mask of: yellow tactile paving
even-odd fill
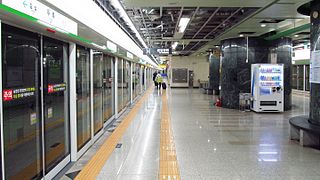
[[[175,147],[174,140],[171,128],[170,118],[170,114],[169,114],[167,102],[166,93],[163,93],[162,98],[162,110],[161,115],[160,136],[160,151],[159,172],[159,180],[181,180],[180,175],[179,168],[177,160]]]
[[[133,108],[126,116],[120,124],[111,135],[107,140],[100,148],[96,153],[86,165],[80,172],[75,179],[76,180],[92,180],[96,179],[96,178],[105,164],[107,160],[115,148],[118,142],[121,138],[127,128],[135,117],[143,103],[151,92],[153,88],[150,88],[145,94],[136,104]]]

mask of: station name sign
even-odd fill
[[[143,54],[146,55],[171,55],[172,53],[172,48],[146,48],[144,49],[143,50]]]
[[[78,27],[77,23],[68,18],[49,7],[45,5],[37,0],[2,0],[2,4],[3,4],[23,13],[33,17],[37,19],[39,23],[49,27],[51,27],[58,30],[62,32],[72,33],[76,35],[78,34]]]

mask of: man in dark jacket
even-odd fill
[[[159,86],[158,85],[157,80],[156,82],[156,77],[158,73],[156,72],[154,72],[153,75],[153,79],[155,87]]]

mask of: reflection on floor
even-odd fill
[[[309,98],[301,95],[293,95],[293,110],[283,113],[266,113],[242,112],[213,106],[216,97],[204,94],[197,89],[167,89],[169,110],[171,114],[171,121],[181,179],[221,179],[225,180],[236,179],[280,179],[320,179],[320,151],[309,148],[304,148],[289,140],[289,117],[302,114],[308,114]],[[123,146],[115,149],[107,161],[97,179],[158,179],[159,167],[160,143],[161,94],[155,91],[146,101],[119,142]]]

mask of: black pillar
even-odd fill
[[[318,1],[312,1],[310,6],[311,10],[311,17],[310,15],[311,21],[311,29],[310,34],[311,52],[320,50],[320,39],[319,41],[320,35],[320,2]],[[310,108],[309,121],[314,124],[320,125],[320,84],[318,83],[311,83],[310,88]],[[312,74],[312,67],[310,70]],[[320,59],[317,59],[317,61],[320,61]],[[318,15],[315,14],[317,13]]]
[[[284,110],[286,111],[291,109],[292,107],[292,88],[291,83],[292,77],[291,79],[292,73],[291,74],[292,60],[292,39],[290,38],[283,37],[283,38],[272,41],[269,42],[270,48],[270,53],[275,55],[274,61],[277,61],[273,63],[282,64],[284,64],[284,102]],[[270,64],[273,61],[271,57],[270,58]]]
[[[212,89],[216,96],[217,95],[219,94],[220,76],[220,54],[219,50],[214,50],[212,54],[209,57],[209,88],[211,91]]]
[[[221,93],[222,107],[237,109],[239,106],[239,93],[251,93],[251,64],[262,63],[268,63],[268,56],[269,48],[266,41],[258,38],[252,37],[244,37],[242,38],[238,38],[228,39],[221,41],[222,60],[221,81]],[[247,41],[249,45],[247,49]]]

